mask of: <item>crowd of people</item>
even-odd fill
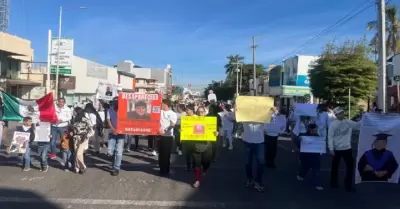
[[[194,188],[199,187],[202,176],[216,159],[218,142],[230,150],[234,149],[233,138],[233,133],[239,129],[239,124],[235,120],[235,106],[224,102],[204,102],[193,104],[174,103],[165,99],[162,104],[159,136],[147,136],[149,150],[151,155],[158,156],[159,174],[167,177],[170,173],[170,159],[174,142],[177,155],[183,155],[186,162],[186,169],[194,173]],[[265,167],[275,168],[278,136],[290,130],[293,142],[299,150],[302,136],[320,136],[326,138],[329,153],[333,156],[331,174],[331,188],[339,188],[338,179],[339,162],[343,158],[346,164],[345,189],[350,192],[354,192],[353,184],[354,162],[351,143],[352,131],[359,128],[360,124],[351,120],[345,119],[344,110],[338,107],[333,109],[324,104],[319,104],[317,117],[295,116],[293,109],[287,114],[283,111],[279,111],[276,107],[259,111],[273,111],[271,123],[276,123],[275,118],[280,115],[285,115],[287,122],[283,128],[272,129],[267,127],[265,123],[247,122],[240,122],[241,133],[245,154],[246,187],[253,187],[260,192],[264,192],[263,176]],[[138,148],[139,136],[126,135],[117,131],[118,97],[108,103],[102,102],[97,109],[91,103],[87,103],[84,108],[76,107],[72,110],[66,106],[63,98],[58,99],[56,110],[58,122],[51,124],[50,142],[37,142],[40,157],[41,171],[48,172],[48,158],[53,159],[57,156],[57,146],[59,141],[64,170],[84,174],[87,168],[83,158],[90,145],[98,155],[102,147],[107,148],[107,154],[112,160],[112,166],[111,175],[117,176],[120,171],[123,152],[130,152],[133,138],[135,141],[135,147]],[[208,141],[180,141],[180,125],[182,116],[196,117],[201,116],[211,116],[217,118],[216,142]],[[297,180],[304,180],[307,175],[311,176],[313,186],[318,190],[324,190],[321,180],[320,163],[321,153],[299,153],[299,170],[297,174]],[[40,123],[33,123],[32,118],[25,117],[19,131],[31,133],[31,138],[26,152],[23,156],[23,171],[30,171],[30,148],[34,140],[34,130]],[[255,161],[256,171],[253,176],[253,161]]]

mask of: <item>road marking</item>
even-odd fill
[[[215,202],[193,201],[157,201],[135,200],[123,200],[101,199],[92,199],[70,198],[43,198],[45,199],[37,198],[0,197],[0,203],[34,203],[38,204],[47,202],[59,204],[86,205],[97,205],[132,206],[159,207],[177,207],[200,208],[242,208],[259,205],[258,206],[262,205],[262,203],[246,202]]]

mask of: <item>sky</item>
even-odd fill
[[[53,36],[58,36],[59,8],[63,7],[62,37],[74,38],[74,55],[111,66],[123,60],[132,60],[135,64],[145,67],[155,67],[162,68],[171,63],[173,71],[173,83],[185,86],[191,84],[194,89],[204,87],[213,80],[220,80],[225,78],[224,66],[227,62],[226,56],[237,54],[244,56],[247,62],[252,63],[252,36],[256,36],[256,62],[267,66],[271,64],[280,64],[283,59],[296,54],[305,55],[318,55],[322,50],[324,45],[331,40],[342,41],[348,39],[355,40],[365,35],[371,37],[373,33],[366,30],[366,24],[376,19],[374,0],[282,0],[276,1],[262,0],[113,0],[10,0],[10,10],[9,33],[32,41],[31,45],[34,50],[34,61],[46,61],[48,29],[52,30]],[[352,11],[356,8],[363,9],[362,5],[369,8],[344,24],[331,30],[323,36],[301,47],[305,43]],[[390,0],[391,4],[400,4],[400,0]],[[87,7],[87,10],[79,10],[79,7]]]

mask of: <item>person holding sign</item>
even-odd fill
[[[118,123],[117,124],[118,102],[118,97],[115,97],[111,103],[111,107],[108,109],[107,120],[110,132],[109,131],[108,153],[108,155],[113,157],[113,170],[110,175],[117,176],[118,177],[121,164],[124,146],[124,135],[117,131],[117,127]]]
[[[30,117],[24,117],[23,120],[23,125],[21,126],[17,126],[16,128],[16,132],[22,132],[29,133],[29,140],[26,144],[22,145],[25,146],[25,150],[26,150],[23,156],[23,164],[24,166],[23,171],[28,171],[30,170],[31,160],[31,155],[30,157],[31,151],[31,145],[35,138],[35,132],[34,127],[32,124],[32,118]]]
[[[309,174],[311,175],[312,184],[314,185],[317,190],[323,190],[323,187],[321,181],[320,167],[321,167],[320,163],[321,153],[301,152],[299,155],[301,167],[300,170],[297,175],[297,179],[301,181]],[[318,132],[319,130],[316,124],[309,124],[306,133],[300,135],[300,140],[307,140],[304,136],[319,136]]]
[[[373,149],[368,150],[363,154],[358,163],[358,170],[362,181],[388,181],[396,171],[399,166],[392,152],[386,149],[388,137],[391,137],[392,135],[384,133],[380,133],[375,135],[376,139],[373,145]]]
[[[361,123],[359,122],[355,122],[351,120],[345,119],[345,114],[343,109],[337,106],[333,111],[337,119],[332,121],[329,127],[328,132],[328,148],[330,153],[333,157],[331,171],[331,188],[338,188],[338,176],[340,161],[342,157],[345,162],[346,166],[346,170],[345,185],[346,190],[350,192],[356,192],[352,185],[354,172],[354,161],[352,149],[351,145],[351,141],[353,129],[359,130]]]

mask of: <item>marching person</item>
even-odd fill
[[[65,99],[63,98],[59,98],[57,104],[55,108],[58,121],[51,126],[51,134],[52,138],[50,144],[51,144],[50,159],[55,159],[56,155],[57,141],[62,138],[64,134],[67,129],[69,122],[72,118],[72,113],[70,109],[65,104]]]
[[[118,132],[117,129],[117,123],[118,101],[118,97],[114,97],[114,98],[111,103],[111,107],[108,109],[107,120],[108,125],[110,128],[109,134],[108,149],[108,155],[113,157],[113,161],[111,175],[114,176],[118,176],[119,174],[122,158],[124,146],[124,139],[125,135]]]
[[[176,147],[176,151],[178,155],[182,155],[182,144],[180,139],[181,125],[181,118],[182,116],[186,116],[185,107],[185,105],[183,104],[178,104],[177,107],[177,122],[174,128],[175,141]]]
[[[93,126],[88,118],[85,117],[85,113],[83,109],[77,106],[74,110],[73,115],[74,113],[73,133],[75,153],[74,152],[75,162],[75,169],[76,173],[84,174],[86,171],[86,166],[84,160],[84,152],[88,145],[87,145],[89,141],[89,138],[93,136],[94,134]]]
[[[361,122],[355,122],[351,120],[345,118],[344,110],[340,107],[336,107],[333,111],[337,119],[332,121],[329,127],[328,132],[328,148],[330,153],[333,157],[331,171],[331,188],[338,188],[338,176],[340,161],[342,157],[345,162],[346,166],[345,189],[350,192],[356,192],[352,185],[353,178],[354,172],[354,163],[353,152],[351,144],[352,138],[352,134],[353,130],[359,130]]]
[[[223,146],[224,147],[226,147],[226,139],[228,139],[228,148],[229,150],[233,150],[233,129],[235,117],[234,112],[230,109],[232,108],[231,105],[226,104],[222,106],[223,111],[222,122],[223,125],[222,126],[224,131]]]
[[[217,155],[218,141],[219,138],[218,137],[219,132],[218,131],[222,126],[222,120],[219,114],[218,115],[219,110],[218,112],[219,107],[215,104],[211,104],[209,108],[209,113],[206,115],[209,116],[216,117],[217,121],[217,130],[218,134],[216,134],[217,138],[217,141],[213,142],[211,142],[212,150],[212,162],[215,162],[216,160]],[[234,115],[233,116],[234,118]]]
[[[167,99],[162,100],[162,107],[160,121],[161,126],[160,129],[160,137],[158,141],[158,158],[160,170],[160,175],[169,175],[170,171],[170,160],[171,152],[174,136],[174,130],[173,130],[175,126],[177,121],[177,117],[176,113],[171,110],[171,102]]]
[[[276,168],[275,161],[277,151],[278,141],[279,134],[282,132],[281,129],[280,124],[277,124],[276,118],[278,115],[277,109],[274,105],[271,110],[273,111],[271,119],[272,126],[265,126],[271,128],[266,129],[265,135],[264,135],[265,155],[265,166],[268,168]]]
[[[93,127],[91,128],[94,130],[94,134],[93,137],[92,137],[96,154],[100,154],[100,144],[101,140],[103,137],[103,130],[104,126],[103,125],[102,120],[99,114],[95,108],[92,103],[87,103],[85,106],[84,110],[85,112],[85,117],[89,119]],[[88,149],[88,148],[89,147],[85,148]]]

